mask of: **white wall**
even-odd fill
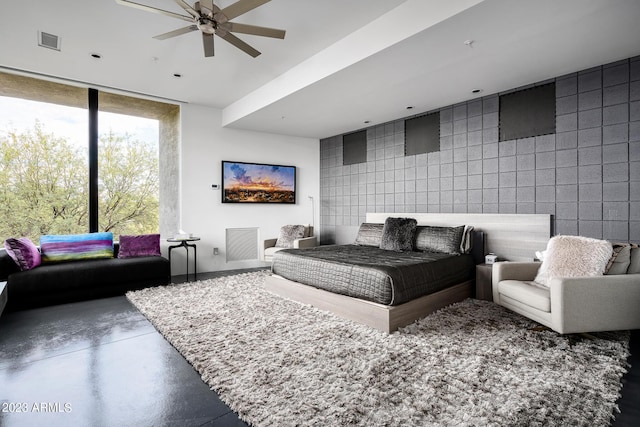
[[[260,261],[226,262],[225,245],[226,228],[258,227],[260,240],[277,236],[281,225],[295,223],[311,223],[313,219],[317,228],[319,224],[319,140],[222,128],[221,123],[221,110],[197,105],[183,105],[181,112],[181,229],[202,238],[197,244],[199,272],[255,267],[267,265]],[[212,190],[211,184],[221,184],[221,160],[282,164],[297,166],[297,200],[295,205],[241,204],[221,204],[221,190]],[[179,248],[172,251],[172,274],[186,274],[185,249]],[[307,196],[312,196],[315,203],[312,220],[312,202]],[[213,256],[213,247],[219,248],[219,255]]]

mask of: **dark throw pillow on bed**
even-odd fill
[[[412,218],[393,218],[389,217],[385,221],[382,234],[380,248],[386,250],[399,251],[413,251],[413,242],[417,224],[416,220]]]
[[[362,223],[358,231],[354,244],[361,246],[371,246],[380,247],[383,232],[383,228],[384,224],[378,223]]]
[[[438,252],[452,254],[461,254],[461,242],[465,226],[451,227],[425,226],[419,226],[416,231],[416,249],[420,251],[431,252]]]

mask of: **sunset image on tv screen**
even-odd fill
[[[295,203],[295,166],[286,166],[233,162],[225,162],[223,164],[223,202],[234,203]]]

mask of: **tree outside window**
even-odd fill
[[[25,236],[37,243],[41,234],[65,234],[84,233],[88,231],[88,163],[86,110],[77,108],[0,96],[0,109],[3,113],[0,122],[0,239]],[[101,113],[107,123],[125,122],[133,129],[137,128],[128,124],[139,120],[141,128],[152,130],[137,134],[117,129],[117,125],[101,127],[98,150],[99,226],[101,231],[112,231],[116,237],[120,234],[158,233],[159,229],[158,120],[107,113]],[[33,111],[36,117],[24,117]],[[48,117],[45,111],[53,112]]]

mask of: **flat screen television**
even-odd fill
[[[290,166],[229,161],[222,160],[222,203],[267,203],[296,204],[296,166]]]

